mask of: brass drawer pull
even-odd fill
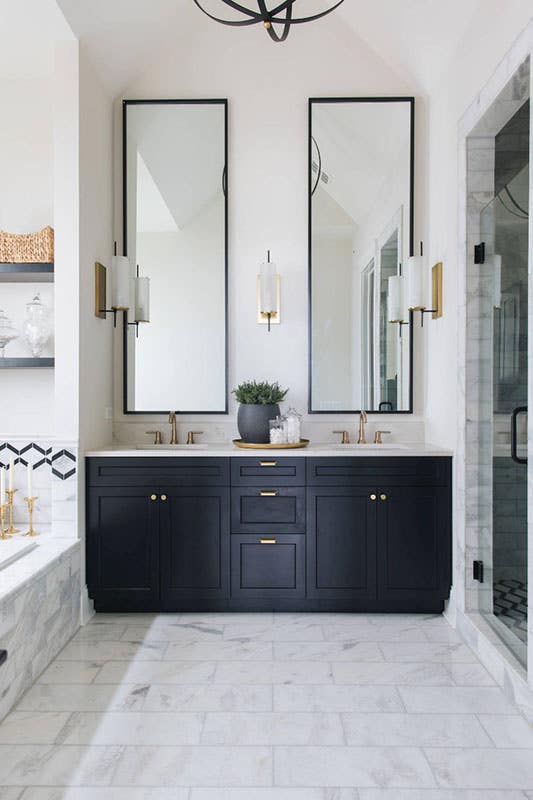
[[[152,494],[150,498],[152,501],[156,501],[157,500],[157,496],[156,494]]]
[[[277,466],[277,461],[260,461],[260,466],[263,467],[273,467]]]
[[[278,492],[276,491],[261,491],[260,494],[261,497],[276,497],[278,494]]]
[[[167,495],[166,494],[162,494],[161,496],[161,500],[164,501],[168,500],[167,499]]]
[[[275,539],[261,539],[260,542],[261,545],[275,545],[277,542],[277,540]]]
[[[380,498],[382,501],[386,501],[387,500],[387,496],[386,494],[382,494],[381,493]]]
[[[377,495],[375,494],[371,494],[370,496],[370,500],[375,501],[377,499]]]

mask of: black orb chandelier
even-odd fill
[[[245,19],[239,20],[227,20],[220,18],[209,12],[201,5],[200,0],[193,0],[199,9],[210,18],[220,23],[231,26],[240,27],[262,23],[274,42],[282,42],[286,40],[291,26],[295,24],[300,24],[317,20],[329,14],[342,4],[345,0],[338,0],[328,9],[306,17],[293,18],[293,8],[297,0],[284,0],[275,7],[268,10],[265,0],[257,0],[258,10],[252,10],[233,0],[218,0],[230,8],[245,15]],[[274,25],[282,25],[280,34],[274,29]]]

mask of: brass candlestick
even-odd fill
[[[6,532],[5,527],[5,517],[6,509],[8,506],[4,503],[0,503],[0,539],[9,539],[10,535]]]
[[[23,535],[30,537],[38,536],[39,534],[33,527],[33,518],[34,504],[38,497],[35,496],[31,497],[24,497],[25,501],[28,503],[29,519],[29,530]]]
[[[6,534],[12,535],[18,533],[20,529],[16,529],[13,525],[13,503],[14,495],[17,490],[15,489],[9,490],[9,489],[5,491],[8,496],[8,510],[9,526]]]

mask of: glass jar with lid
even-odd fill
[[[22,329],[24,340],[28,345],[34,358],[40,357],[44,347],[51,335],[51,324],[49,310],[47,306],[42,303],[39,292],[30,303],[26,303],[26,318],[23,324]]]
[[[288,443],[299,443],[301,439],[301,421],[302,417],[294,408],[290,408],[285,417],[285,422],[287,438]]]

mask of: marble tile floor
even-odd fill
[[[442,617],[420,615],[249,614],[99,614],[71,640],[0,726],[0,800],[533,800],[533,729],[509,702],[479,661]]]

